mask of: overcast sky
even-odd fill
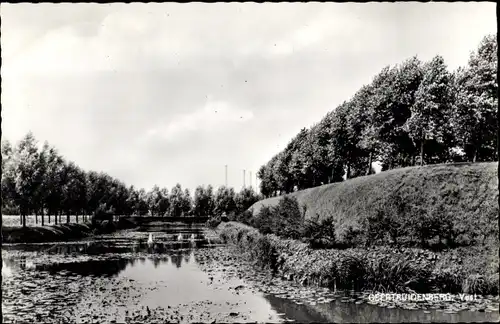
[[[41,144],[45,140],[56,146],[63,155],[87,170],[104,171],[128,183],[148,189],[156,184],[170,188],[178,182],[192,190],[199,184],[224,185],[224,165],[229,164],[229,184],[239,190],[243,183],[243,169],[247,170],[247,186],[250,170],[255,184],[255,172],[286,144],[303,127],[309,127],[342,102],[348,99],[386,65],[398,63],[414,55],[425,61],[440,53],[451,70],[466,64],[470,53],[485,35],[496,32],[495,3],[399,3],[339,4],[330,3],[258,4],[253,3],[209,4],[31,4],[1,5],[2,85],[2,138],[16,142],[31,129]]]

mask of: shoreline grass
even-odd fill
[[[313,249],[306,244],[297,240],[280,238],[272,234],[263,235],[256,229],[240,223],[230,222],[218,225],[217,230],[223,242],[236,245],[259,265],[272,270],[276,274],[304,285],[313,285],[335,289],[350,289],[397,293],[460,293],[484,295],[498,295],[499,287],[498,249],[481,246],[462,248],[437,252],[415,248],[399,248],[383,247],[336,249]]]
[[[42,226],[26,227],[18,226],[2,227],[2,243],[40,243],[64,241],[75,240],[87,237],[94,235],[111,233],[118,230],[137,227],[135,223],[120,219],[118,222],[107,221],[97,222],[93,224],[89,222],[87,223],[74,223]]]

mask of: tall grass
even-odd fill
[[[303,284],[312,284],[330,288],[343,289],[369,290],[381,292],[410,292],[425,293],[429,292],[454,293],[498,294],[498,250],[481,247],[465,248],[441,252],[404,248],[400,249],[379,247],[368,249],[352,248],[342,249],[313,249],[306,243],[291,239],[284,239],[272,234],[264,235],[257,230],[243,224],[230,222],[221,224],[218,230],[225,242],[239,246],[240,250],[262,267],[270,269],[275,273],[286,275]]]

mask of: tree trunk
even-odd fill
[[[412,155],[412,162],[411,160],[412,166],[415,166],[416,160],[416,156],[414,155]]]
[[[372,165],[373,154],[372,151],[370,151],[368,160],[368,164],[367,168],[366,175],[370,175],[371,171]]]
[[[21,212],[20,219],[20,225],[24,224],[23,223],[23,217]]]
[[[78,212],[76,215],[76,222],[78,225]]]
[[[51,215],[49,210],[48,212],[48,221],[49,225],[51,221]]]
[[[478,156],[477,151],[478,151],[476,146],[474,146],[473,161],[471,161],[475,163],[477,160],[477,154]]]
[[[22,218],[22,224],[23,228],[26,228],[26,215],[23,215]]]
[[[55,211],[54,218],[55,225],[59,224],[58,223],[58,211]]]
[[[349,163],[347,165],[346,180],[350,179],[351,173],[351,167]]]
[[[38,224],[38,212],[35,212],[35,224]]]
[[[420,151],[420,165],[423,166],[424,164],[424,144],[425,140],[423,139],[421,140]]]
[[[70,222],[70,214],[71,213],[67,212],[66,219],[66,223],[69,224]]]
[[[44,210],[42,207],[41,214],[41,225],[44,226]]]

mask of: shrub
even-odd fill
[[[280,200],[278,204],[274,209],[275,219],[273,232],[277,235],[286,238],[300,239],[303,225],[303,219],[299,205],[297,200],[295,197],[287,196],[283,196]]]
[[[319,217],[317,214],[314,218],[305,221],[302,230],[302,235],[305,242],[309,244],[310,247],[315,249],[328,248],[334,248],[336,244],[335,223],[332,217],[328,218],[318,221]]]
[[[360,227],[351,225],[349,225],[345,230],[343,234],[342,240],[345,246],[350,247],[361,245],[367,242],[363,242],[363,232]]]
[[[262,234],[268,234],[272,233],[275,228],[273,221],[274,215],[273,208],[267,206],[263,206],[257,216],[255,218],[252,225],[258,229]]]
[[[222,221],[221,217],[219,216],[213,216],[206,222],[206,226],[210,228],[216,228]]]
[[[390,257],[386,255],[375,258],[368,261],[365,267],[365,274],[363,279],[366,284],[366,288],[381,292],[407,292],[413,290],[418,292],[422,292],[428,289],[425,279],[429,277],[429,274],[424,270],[401,256]]]
[[[237,215],[234,219],[234,221],[240,222],[247,225],[250,225],[252,220],[253,215],[251,211],[247,210]]]
[[[259,235],[255,243],[253,250],[253,256],[257,261],[260,266],[264,268],[268,268],[275,272],[277,271],[277,266],[278,254],[275,247],[270,240],[268,236],[263,235]]]

